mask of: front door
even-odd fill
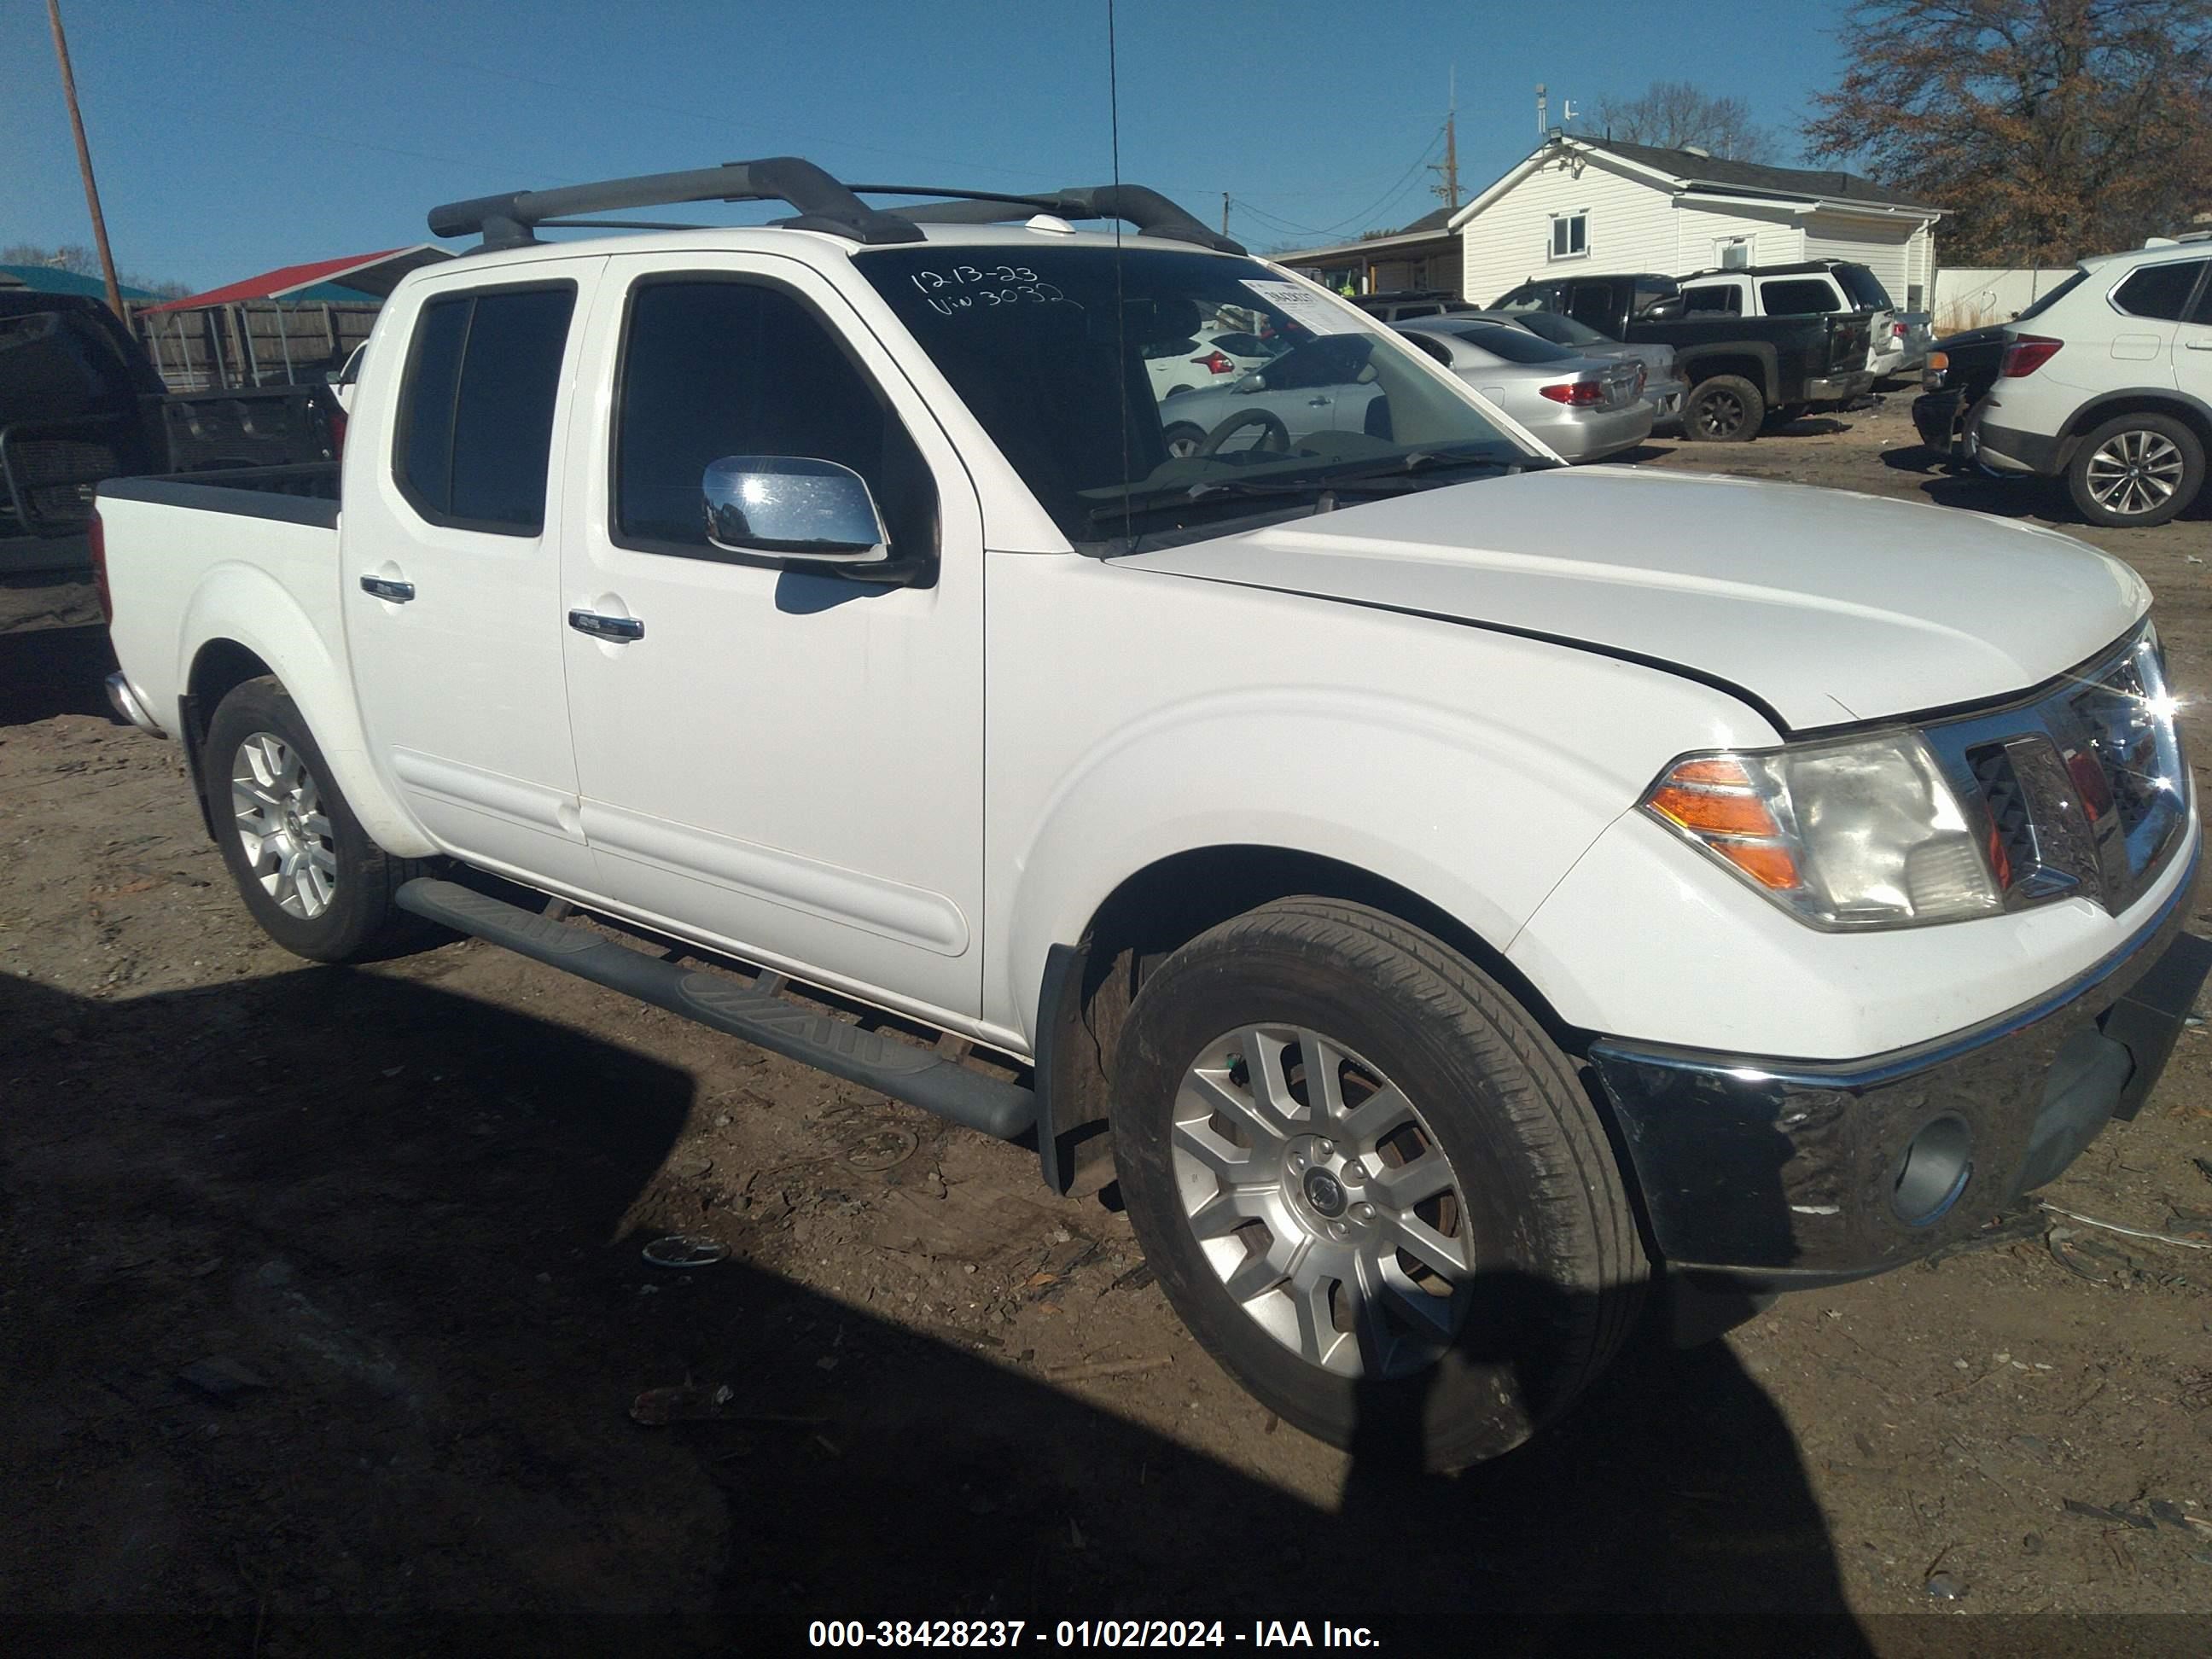
[[[560,461],[574,398],[575,341],[601,259],[568,257],[503,267],[495,284],[462,270],[416,289],[380,321],[380,349],[403,356],[396,397],[383,390],[356,408],[349,443],[378,456],[374,467],[350,467],[340,539],[342,611],[374,763],[437,841],[471,861],[587,891],[593,872],[580,822],[563,677],[560,572],[561,491],[548,487]]]
[[[588,327],[586,376],[617,392],[577,437],[592,459],[573,468],[562,550],[563,602],[584,621],[562,629],[583,823],[605,896],[635,915],[914,1012],[975,1016],[981,1005],[983,556],[980,505],[953,449],[876,337],[829,280],[800,262],[773,256],[655,254],[612,258]],[[792,560],[723,551],[707,543],[700,478],[712,461],[750,455],[832,460],[859,473],[876,498],[896,562],[922,566],[911,583],[874,583]]]

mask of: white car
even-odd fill
[[[1856,262],[1824,259],[1778,265],[1701,271],[1679,279],[1687,315],[1784,316],[1856,312],[1872,313],[1866,368],[1878,380],[1911,371],[1924,359],[1928,341],[1917,335],[1870,268]]]
[[[164,477],[102,484],[98,514],[124,716],[175,738],[246,908],[277,942],[322,962],[392,951],[435,921],[999,1136],[1033,1136],[1049,1184],[1109,1151],[1134,1232],[1194,1336],[1272,1410],[1338,1445],[1387,1438],[1441,1468],[1501,1454],[1559,1413],[1626,1340],[1644,1300],[1825,1285],[1905,1263],[1967,1236],[2143,1103],[2204,973],[2179,947],[2201,836],[2144,583],[2124,564],[2041,528],[1837,492],[1603,466],[1569,469],[1388,328],[1137,186],[874,209],[821,169],[789,159],[453,204],[430,216],[438,235],[485,233],[485,249],[409,275],[386,301],[323,500]],[[1150,322],[1237,302],[1283,335],[1358,347],[1361,414],[1293,440],[1272,409],[1236,416],[1262,443],[1171,457],[1139,350]],[[538,222],[662,203],[778,198],[804,223],[539,243]],[[571,906],[619,921],[654,944],[563,921]],[[1075,228],[1113,208],[1130,234]]]
[[[1265,365],[1273,356],[1255,336],[1201,329],[1194,335],[1146,343],[1139,349],[1158,401],[1210,386],[1221,385]]]
[[[2112,526],[2152,526],[2188,508],[2202,490],[2212,436],[2212,245],[2193,237],[2082,261],[2062,283],[2014,319],[1995,386],[1976,411],[1979,462],[1994,472],[2063,477],[2075,508],[2091,523]]]

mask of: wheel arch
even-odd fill
[[[275,677],[299,708],[338,788],[372,839],[386,852],[400,857],[427,857],[438,850],[387,789],[372,763],[351,679],[307,613],[283,585],[250,567],[231,563],[210,573],[187,606],[181,637],[191,642],[179,672],[179,726],[196,785],[204,799],[204,768],[213,763],[199,752],[216,705],[236,684],[264,674]]]
[[[1753,382],[1769,403],[1779,400],[1778,356],[1774,348],[1756,343],[1739,342],[1703,349],[1677,349],[1676,368],[1692,390],[1701,381],[1721,375],[1734,374]]]
[[[1106,1155],[1111,1056],[1131,1006],[1149,972],[1176,949],[1220,923],[1273,900],[1307,896],[1361,904],[1422,930],[1467,958],[1519,1003],[1564,1048],[1573,1053],[1583,1040],[1496,942],[1430,897],[1395,878],[1343,860],[1291,847],[1243,843],[1196,846],[1159,857],[1125,876],[1097,905],[1071,945],[1054,945],[1041,989],[1036,1031],[1040,1157],[1047,1182],[1065,1192],[1080,1165],[1088,1170]]]
[[[2212,456],[2212,404],[2176,388],[2136,387],[2105,393],[2083,404],[2069,420],[2061,435],[2059,469],[2062,474],[2070,465],[2081,441],[2093,429],[2117,416],[2136,413],[2155,413],[2178,419],[2192,429],[2209,456]]]

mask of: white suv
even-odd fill
[[[2084,259],[2063,283],[2014,319],[1996,386],[1979,410],[1979,460],[1992,471],[2065,477],[2075,506],[2090,523],[2117,527],[2163,524],[2190,506],[2202,486],[2212,427],[2212,251],[2200,235],[2130,252]]]

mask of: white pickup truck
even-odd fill
[[[1957,1239],[2062,1168],[2153,1087],[2204,969],[2179,934],[2200,833],[2145,586],[2124,565],[2048,530],[1841,493],[1612,467],[1570,468],[1389,329],[1132,186],[876,208],[817,168],[790,159],[462,203],[431,215],[438,234],[485,233],[485,249],[407,278],[382,310],[341,465],[309,495],[138,478],[103,485],[99,507],[122,713],[181,742],[213,833],[257,921],[300,955],[339,961],[462,929],[1001,1136],[1032,1135],[1056,1188],[1107,1149],[1139,1242],[1196,1338],[1269,1407],[1322,1437],[1411,1431],[1437,1468],[1497,1455],[1559,1413],[1626,1337],[1651,1288],[1744,1300],[1882,1271]],[[1302,391],[1358,414],[1295,441],[1260,398],[1171,458],[1144,350],[1233,307],[1331,368]],[[540,242],[547,221],[662,202],[768,198],[798,210],[781,224]]]

